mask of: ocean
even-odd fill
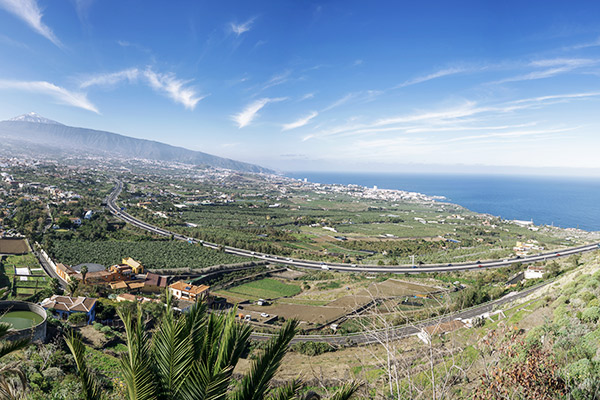
[[[309,182],[321,183],[354,184],[369,187],[410,191],[431,195],[444,196],[448,202],[454,203],[476,212],[486,213],[506,219],[532,220],[536,225],[551,225],[567,228],[578,228],[589,231],[600,231],[600,178],[487,175],[445,174],[402,174],[380,173],[293,172],[285,175],[293,178],[302,179],[307,178]]]

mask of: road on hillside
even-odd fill
[[[417,266],[413,265],[393,265],[383,266],[360,264],[351,264],[323,262],[284,257],[231,247],[192,238],[151,225],[132,216],[116,205],[116,201],[123,188],[122,182],[118,181],[114,189],[105,201],[108,209],[113,215],[139,228],[158,235],[170,237],[217,250],[221,250],[227,253],[301,268],[321,270],[332,270],[344,272],[391,273],[416,273],[447,272],[489,268],[495,268],[509,266],[515,263],[530,263],[549,260],[600,249],[600,243],[596,243],[582,246],[567,248],[561,250],[542,253],[536,255],[498,260],[490,260],[450,264],[425,264]]]
[[[59,285],[62,289],[66,289],[68,287],[67,286],[63,279],[60,278],[54,270],[45,259],[39,252],[39,251],[34,250],[33,252],[37,258],[40,264],[48,276],[49,276],[58,280],[59,284]]]
[[[433,326],[459,319],[470,319],[495,310],[500,306],[513,301],[527,296],[552,282],[547,282],[527,289],[520,292],[509,294],[499,299],[474,307],[438,317],[422,321],[418,321],[411,325],[405,325],[394,327],[344,335],[296,335],[291,343],[306,342],[324,342],[332,344],[349,346],[379,343],[385,343],[391,340],[397,340],[417,334],[424,328]],[[270,334],[252,333],[251,338],[255,340],[266,340],[274,336]]]

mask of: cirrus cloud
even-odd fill
[[[13,14],[25,22],[35,31],[45,37],[57,46],[59,47],[63,47],[63,45],[50,28],[42,22],[42,17],[43,15],[36,1],[34,0],[0,0],[0,7]]]
[[[140,81],[146,84],[154,90],[163,94],[177,103],[181,104],[187,109],[193,110],[199,101],[205,98],[207,95],[199,95],[193,87],[187,86],[192,80],[182,80],[177,78],[174,73],[158,73],[149,67],[144,70],[136,68],[132,68],[116,72],[96,75],[89,77],[80,84],[80,88],[87,88],[93,86],[114,86],[122,82],[126,82],[132,84]]]
[[[256,18],[252,18],[241,24],[231,23],[230,24],[230,30],[238,36],[250,30],[255,19]]]
[[[248,105],[239,113],[232,116],[232,118],[237,124],[239,129],[248,126],[257,116],[259,111],[263,108],[269,103],[283,101],[288,98],[263,98],[253,102]]]
[[[0,80],[0,89],[9,89],[18,90],[41,94],[49,96],[61,103],[80,108],[100,114],[96,106],[89,101],[85,93],[72,91],[45,81],[26,81],[4,80]]]
[[[295,129],[306,125],[313,119],[318,116],[318,112],[314,111],[308,115],[288,124],[284,124],[282,127],[282,131],[285,131]]]

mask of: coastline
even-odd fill
[[[284,176],[302,181],[306,178],[307,182],[333,185],[358,186],[370,189],[375,187],[379,190],[396,190],[407,193],[417,193],[423,197],[432,200],[436,199],[463,207],[474,212],[491,215],[508,220],[533,220],[535,224],[577,229],[589,232],[600,232],[600,205],[594,199],[600,198],[600,178],[531,177],[531,176],[443,174],[406,174],[374,173],[364,174],[313,172],[287,172]]]

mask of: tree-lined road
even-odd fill
[[[323,270],[333,270],[343,272],[396,273],[450,272],[486,268],[495,268],[509,266],[515,263],[531,263],[539,261],[544,261],[600,249],[600,243],[568,248],[558,251],[547,252],[535,255],[509,259],[447,264],[425,264],[417,266],[409,265],[381,266],[375,265],[335,263],[296,259],[251,251],[190,238],[174,232],[151,225],[132,216],[117,206],[116,201],[122,190],[123,186],[122,182],[118,181],[113,191],[106,200],[107,209],[115,216],[139,228],[155,234],[174,238],[217,250],[222,250],[227,253],[301,268]]]

